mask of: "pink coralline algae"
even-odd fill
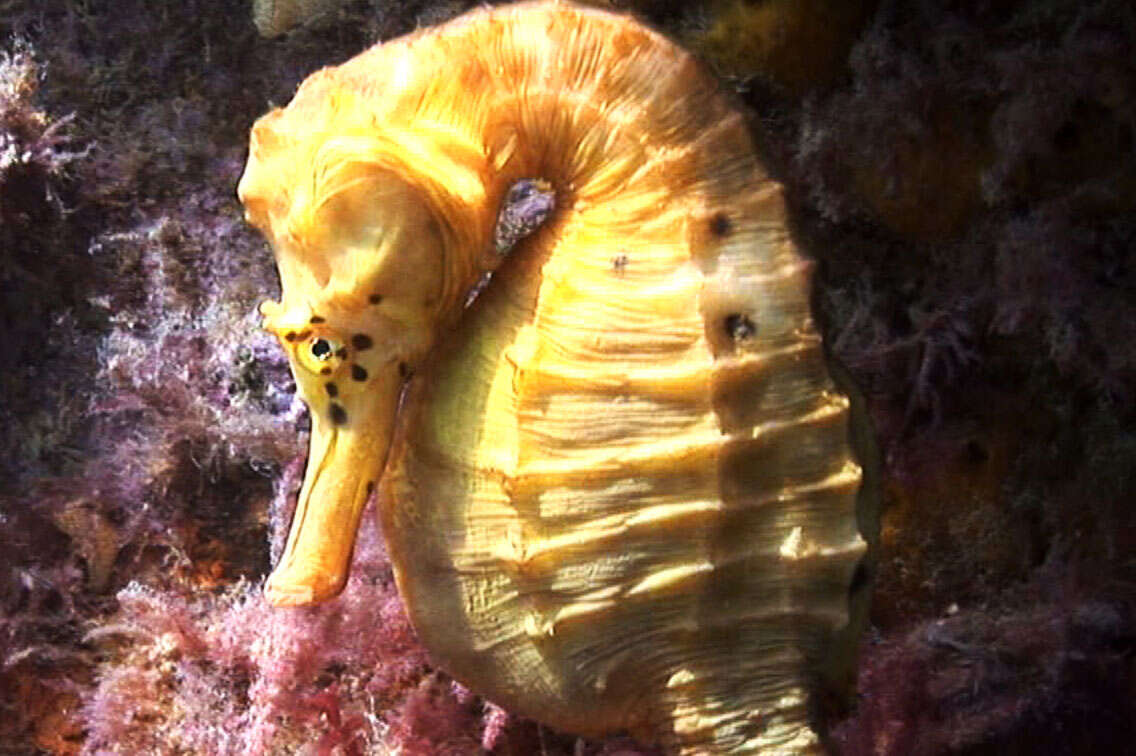
[[[265,604],[258,586],[242,582],[216,596],[173,595],[134,582],[118,593],[119,610],[112,622],[91,632],[87,637],[110,661],[84,712],[90,727],[85,749],[94,753],[117,748],[218,753],[264,753],[276,748],[312,743],[327,753],[334,747],[359,749],[380,737],[387,725],[375,719],[374,703],[413,699],[429,680],[427,662],[402,611],[377,533],[364,533],[359,542],[351,580],[340,599],[313,609],[275,610]],[[447,735],[436,731],[427,737],[415,731],[420,738],[433,737],[432,745],[443,745]]]

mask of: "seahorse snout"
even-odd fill
[[[409,372],[403,357],[405,345],[392,335],[399,330],[377,315],[346,311],[326,302],[316,307],[266,302],[261,307],[266,329],[274,333],[289,358],[298,393],[312,414],[309,458],[290,535],[283,556],[265,587],[268,600],[275,605],[303,605],[321,602],[337,595],[345,585],[360,517],[381,475],[388,453],[400,392]]]
[[[363,510],[381,475],[388,454],[398,401],[404,378],[395,360],[375,370],[363,369],[358,363],[332,356],[341,363],[318,387],[300,391],[311,412],[312,428],[307,467],[288,541],[281,559],[266,586],[266,598],[274,605],[307,605],[333,598],[343,589],[348,574],[356,534]],[[323,353],[320,337],[310,338],[298,348]],[[367,383],[366,391],[351,391],[350,383]],[[354,379],[362,373],[363,381]]]

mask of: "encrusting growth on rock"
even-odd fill
[[[265,37],[277,37],[302,24],[310,24],[331,16],[335,10],[344,4],[344,0],[253,0],[252,14],[254,23],[259,33]]]
[[[282,277],[282,300],[262,305],[266,327],[278,335],[312,419],[311,453],[288,543],[266,589],[270,602],[287,605],[323,601],[342,589],[363,508],[377,479],[380,513],[401,595],[417,632],[440,667],[506,709],[575,733],[597,734],[626,730],[675,754],[801,752],[818,749],[818,699],[847,693],[868,587],[863,566],[874,520],[850,431],[852,404],[831,379],[809,309],[810,266],[788,235],[782,191],[758,163],[745,123],[690,54],[630,18],[558,1],[488,8],[374,48],[346,63],[311,75],[288,106],[258,120],[239,192],[249,220],[271,241]],[[502,255],[494,233],[509,190],[528,179],[555,195]],[[471,304],[469,294],[493,275]]]

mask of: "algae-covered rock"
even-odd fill
[[[830,83],[846,70],[848,53],[877,0],[718,0],[699,13],[704,28],[688,32],[686,39],[692,47],[706,57],[722,75],[744,79],[756,76],[797,95]]]

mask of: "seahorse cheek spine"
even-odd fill
[[[872,522],[849,439],[849,402],[830,379],[808,308],[809,268],[788,236],[781,192],[758,165],[745,125],[688,55],[630,19],[550,1],[477,11],[451,24],[386,44],[305,81],[292,104],[260,121],[240,193],[252,219],[274,243],[283,282],[283,302],[265,313],[314,330],[285,344],[302,394],[316,416],[305,488],[285,556],[269,584],[269,597],[286,604],[329,598],[341,583],[361,508],[372,483],[380,486],[380,509],[399,585],[419,634],[444,669],[515,712],[587,735],[627,728],[675,753],[802,751],[816,748],[814,693],[847,676],[865,591],[854,576],[866,549],[857,521]],[[544,178],[555,188],[560,212],[505,259],[490,242],[499,201],[514,180]],[[344,347],[333,368],[337,397],[327,390],[322,339]],[[495,266],[494,281],[464,310],[466,291]],[[401,411],[392,401],[413,372]],[[375,383],[349,383],[358,367]]]

